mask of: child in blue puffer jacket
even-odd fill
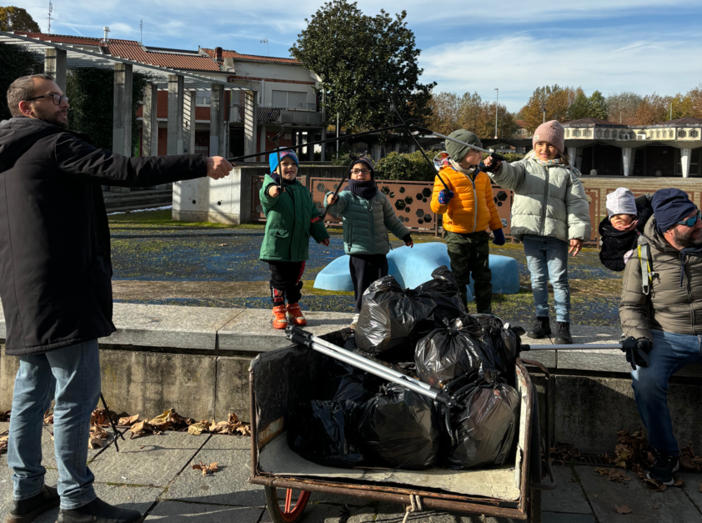
[[[378,190],[375,181],[375,170],[371,159],[362,157],[351,167],[348,188],[335,197],[333,193],[328,193],[325,200],[329,213],[343,217],[344,246],[346,254],[350,255],[349,267],[354,287],[355,303],[355,312],[351,328],[354,329],[358,321],[363,294],[372,282],[388,274],[388,264],[386,256],[390,249],[389,230],[409,247],[414,245],[409,231],[397,217],[387,197]]]

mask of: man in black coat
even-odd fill
[[[96,407],[101,387],[97,339],[116,331],[112,321],[110,238],[101,185],[124,186],[147,186],[208,176],[216,180],[228,175],[232,167],[224,158],[199,155],[130,158],[95,148],[67,127],[68,99],[49,75],[35,75],[18,78],[8,89],[7,100],[13,118],[0,123],[0,291],[6,322],[6,354],[20,357],[20,367],[15,381],[8,444],[8,465],[13,471],[13,507],[7,521],[28,522],[60,504],[59,523],[103,522],[128,523],[142,520],[140,512],[115,508],[97,498],[92,485],[94,477],[86,465],[91,411]],[[44,485],[45,468],[41,465],[41,439],[43,415],[54,399],[54,439],[59,478],[57,489]]]

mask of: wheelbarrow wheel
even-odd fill
[[[301,520],[303,512],[309,500],[310,492],[296,489],[278,489],[275,487],[264,487],[268,513],[274,523],[293,523]]]

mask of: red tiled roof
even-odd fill
[[[269,62],[289,64],[297,65],[301,65],[301,63],[295,59],[291,58],[285,58],[264,56],[243,54],[230,50],[222,50],[222,58],[232,58],[236,60],[243,60],[263,62]],[[215,50],[203,48],[201,50],[207,53],[210,57],[215,58]]]
[[[149,50],[136,41],[117,39],[110,39],[105,47],[100,38],[77,37],[73,36],[37,33],[30,33],[17,31],[16,34],[49,42],[60,43],[71,45],[86,45],[99,46],[106,50],[109,55],[147,64],[162,67],[185,70],[198,71],[220,72],[219,66],[208,56],[200,54],[179,54],[175,52],[154,52]]]
[[[515,121],[516,125],[521,128],[526,128],[527,125],[525,120],[520,119]]]

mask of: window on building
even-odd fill
[[[279,108],[304,109],[310,108],[307,102],[307,92],[290,91],[272,90],[272,106]]]
[[[210,106],[211,100],[211,96],[208,94],[202,93],[202,94],[198,92],[196,98],[196,105],[201,106]]]

